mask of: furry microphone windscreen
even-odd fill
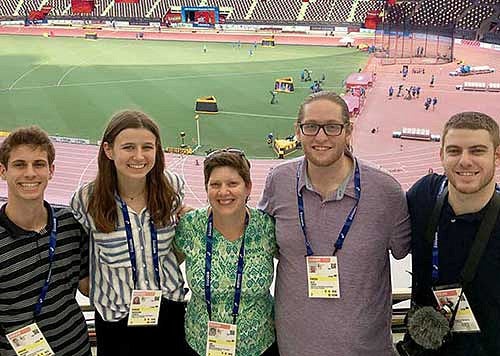
[[[408,331],[412,339],[418,344],[426,349],[435,350],[442,346],[444,338],[450,331],[449,323],[445,316],[438,312],[433,307],[427,306],[428,307],[423,307],[416,310],[408,321]]]

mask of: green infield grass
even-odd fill
[[[85,40],[81,38],[48,38],[29,36],[0,36],[0,103],[1,121],[0,130],[7,131],[19,126],[37,124],[53,135],[84,138],[95,142],[99,140],[106,123],[114,112],[127,108],[143,110],[153,117],[161,126],[163,146],[177,146],[181,144],[180,131],[186,132],[185,143],[194,147],[198,143],[194,108],[197,97],[216,96],[219,112],[213,115],[201,114],[199,124],[201,143],[200,153],[205,150],[228,146],[243,148],[250,157],[273,157],[273,153],[266,143],[267,133],[272,132],[278,139],[293,134],[293,125],[299,104],[310,91],[311,82],[300,82],[300,74],[304,68],[311,70],[313,81],[325,74],[324,89],[340,91],[345,78],[365,65],[368,58],[365,52],[340,47],[296,46],[278,45],[274,48],[257,47],[252,56],[248,52],[254,45],[242,44],[240,49],[230,43],[117,40],[113,39]],[[296,93],[278,95],[278,104],[270,105],[271,94],[276,78],[293,77]],[[208,49],[204,54],[203,45]]]

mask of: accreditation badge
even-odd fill
[[[308,283],[308,290],[309,298],[340,298],[340,293],[339,278],[337,256],[306,256]]]
[[[128,318],[128,326],[153,326],[158,324],[160,308],[162,297],[162,290],[133,290],[132,292],[130,308]]]
[[[230,324],[211,321],[208,321],[207,329],[207,333],[206,356],[236,356],[236,349],[237,327],[235,324]]]
[[[435,297],[438,302],[440,308],[446,311],[446,316],[450,319],[457,302],[460,303],[455,319],[452,331],[455,332],[479,332],[480,329],[465,294],[462,294],[460,301],[458,300],[462,291],[462,288],[439,289],[433,290],[433,292]]]
[[[14,331],[6,335],[7,339],[14,350],[17,356],[51,356],[55,355],[36,323],[34,323]]]

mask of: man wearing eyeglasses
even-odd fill
[[[276,284],[276,325],[279,348],[282,356],[306,355],[325,356],[340,356],[393,355],[391,332],[391,289],[389,249],[397,259],[407,256],[410,244],[410,224],[405,196],[400,186],[390,175],[354,157],[349,149],[352,131],[347,104],[336,93],[323,91],[309,96],[300,106],[295,131],[304,151],[304,156],[279,165],[269,173],[259,207],[276,218],[276,233],[279,250],[279,260]]]

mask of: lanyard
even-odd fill
[[[121,208],[125,224],[125,228],[126,232],[129,254],[132,267],[134,286],[136,289],[138,278],[136,256],[135,250],[133,242],[133,237],[130,219],[127,207],[126,205],[120,197],[118,197],[121,204]],[[160,290],[161,288],[159,269],[158,242],[157,232],[153,222],[150,217],[150,228],[152,247],[152,252],[153,264],[156,284]]]
[[[432,278],[434,284],[439,280],[439,250],[438,246],[439,238],[439,216],[437,224],[432,247]],[[448,181],[447,179],[444,179],[440,186],[436,200],[439,200],[444,191]],[[497,185],[495,188],[495,193],[498,194],[500,190]]]
[[[39,297],[36,304],[34,314],[36,318],[40,314],[42,305],[46,297],[48,290],[52,274],[52,265],[55,257],[55,253],[57,237],[57,220],[54,211],[52,207],[50,207],[52,218],[52,228],[50,233],[49,244],[49,252],[48,256],[49,260],[49,269],[43,286]]]
[[[212,315],[211,292],[211,274],[212,258],[213,236],[213,213],[210,213],[207,221],[206,240],[205,278],[205,298],[209,320],[211,320]],[[241,296],[244,261],[244,246],[246,230],[249,222],[249,216],[246,212],[245,219],[245,232],[244,232],[238,257],[237,271],[236,276],[234,298],[232,315],[233,317],[233,324],[236,324],[236,319],[238,314]]]
[[[356,159],[354,160],[355,168],[354,177],[355,199],[355,204],[348,215],[336,241],[334,247],[333,255],[335,255],[338,250],[342,249],[343,244],[352,224],[357,211],[361,193],[361,183],[359,167]],[[302,164],[299,164],[296,175],[296,187],[298,207],[299,221],[303,232],[307,256],[311,256],[314,255],[311,244],[307,236],[306,227],[304,205],[302,194],[299,189],[299,182]]]

